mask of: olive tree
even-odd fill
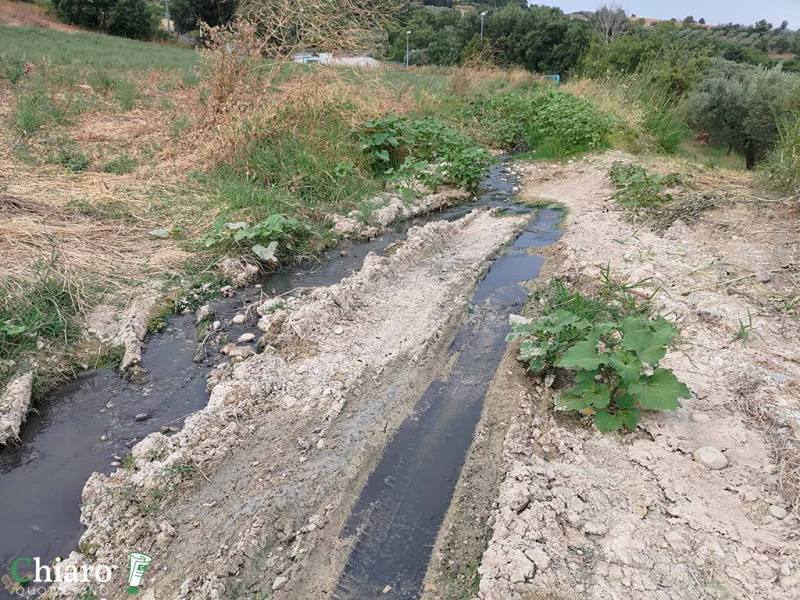
[[[784,116],[791,112],[798,87],[798,81],[793,75],[783,72],[780,67],[768,68],[735,63],[715,57],[711,62],[705,76],[690,93],[687,99],[687,118],[694,129],[708,133],[712,141],[727,145],[729,149],[740,152],[744,155],[747,168],[751,169],[775,144],[779,135],[779,123]]]

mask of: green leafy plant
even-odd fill
[[[415,178],[434,188],[442,183],[471,188],[475,188],[482,178],[489,163],[489,154],[468,137],[433,117],[413,118],[391,116],[367,122],[360,136],[361,149],[370,160],[374,171],[389,178],[400,179]]]
[[[508,340],[522,338],[519,350],[519,359],[527,363],[530,371],[539,374],[554,370],[574,373],[574,385],[556,397],[556,408],[592,416],[597,429],[605,432],[623,429],[634,430],[642,410],[675,410],[678,406],[678,399],[690,397],[689,389],[669,370],[658,365],[677,334],[677,329],[662,318],[652,319],[643,314],[632,314],[619,318],[621,311],[612,307],[604,308],[602,303],[575,293],[561,307],[550,310],[529,324],[515,324]],[[613,317],[602,321],[598,317]]]
[[[536,150],[537,156],[560,158],[608,146],[608,138],[614,122],[612,118],[600,112],[590,102],[572,95],[545,86],[527,86],[522,88],[477,101],[465,111],[465,117],[482,141],[492,146],[515,150]]]
[[[204,240],[205,247],[210,248],[215,246],[238,247],[249,245],[251,250],[257,257],[266,262],[273,262],[278,260],[279,252],[288,253],[297,242],[308,236],[310,229],[306,225],[295,219],[286,217],[280,214],[273,214],[263,221],[252,224],[243,221],[230,223],[218,222],[211,233]]]
[[[649,173],[645,168],[637,164],[627,164],[616,160],[609,171],[609,177],[617,190],[613,197],[621,206],[632,209],[652,207],[667,203],[673,200],[673,196],[664,190],[680,185],[684,183],[684,179],[680,174],[674,173],[663,176]]]
[[[91,161],[88,155],[73,144],[64,144],[50,157],[50,161],[61,165],[74,173],[84,171],[89,167]]]

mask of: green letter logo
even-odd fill
[[[129,554],[129,569],[128,586],[127,590],[129,594],[138,594],[138,589],[142,582],[143,577],[149,566],[152,561],[152,558],[142,553],[133,552]]]

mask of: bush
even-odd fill
[[[201,21],[210,26],[216,26],[225,25],[234,15],[238,5],[238,0],[172,0],[170,4],[170,13],[178,32],[185,33],[198,29]]]
[[[774,148],[767,156],[762,165],[762,172],[769,185],[782,193],[795,195],[800,194],[800,118],[788,117],[781,122],[779,128],[779,140]]]
[[[433,117],[413,118],[391,116],[367,122],[361,136],[361,148],[367,155],[375,172],[383,176],[396,177],[414,177],[434,188],[440,184],[450,184],[473,189],[482,179],[489,161],[489,154],[466,136]]]
[[[550,298],[557,297],[559,301],[546,303],[542,316],[529,324],[515,324],[509,339],[522,338],[518,356],[533,373],[559,375],[565,371],[574,373],[574,385],[557,396],[555,403],[558,410],[575,411],[592,416],[595,427],[604,432],[622,429],[635,430],[641,410],[675,410],[678,406],[678,399],[691,397],[688,388],[676,378],[671,370],[658,366],[678,331],[661,317],[650,319],[634,301],[620,306],[619,299],[595,299],[570,291],[556,280],[551,286]],[[616,285],[607,280],[605,286]],[[621,294],[626,295],[627,289],[623,288]]]
[[[590,102],[566,93],[542,86],[529,86],[480,101],[469,110],[468,115],[472,126],[489,145],[511,150],[537,150],[538,155],[559,158],[607,146],[613,122],[611,118],[599,112]]]
[[[150,39],[157,29],[160,11],[160,7],[150,6],[146,0],[102,0],[98,2],[94,2],[87,0],[53,0],[53,5],[57,16],[63,21],[114,35],[138,39]]]
[[[747,169],[752,169],[775,145],[779,136],[778,124],[782,118],[787,118],[793,109],[797,109],[796,95],[799,81],[795,76],[783,73],[779,67],[769,69],[734,63],[721,59],[714,59],[705,77],[690,94],[687,101],[687,116],[690,124],[697,130],[709,133],[712,140],[745,155]]]

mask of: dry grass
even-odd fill
[[[453,69],[449,81],[449,90],[458,97],[465,98],[481,94],[496,88],[515,88],[525,84],[532,83],[538,79],[525,69],[503,69],[477,64],[479,65],[467,65],[460,68]]]
[[[771,401],[758,393],[760,387],[757,382],[748,382],[738,392],[736,400],[737,408],[761,433],[769,445],[773,459],[777,467],[776,475],[780,492],[790,503],[796,514],[800,514],[800,446],[792,428],[789,424],[793,417],[782,417],[780,409]]]
[[[0,24],[18,27],[40,27],[68,32],[83,31],[78,27],[59,22],[56,18],[48,14],[43,7],[38,5],[27,2],[8,0],[0,0]]]
[[[132,176],[120,177],[94,173],[69,174],[57,167],[28,167],[0,157],[0,169],[3,173],[3,200],[0,204],[0,243],[4,260],[0,268],[0,276],[28,279],[36,264],[54,259],[78,279],[90,278],[107,285],[126,286],[149,274],[176,272],[187,255],[174,241],[156,239],[148,234],[152,230],[165,225],[157,216],[162,213],[158,198],[151,193],[152,181],[141,181]],[[184,226],[193,222],[186,218]]]

